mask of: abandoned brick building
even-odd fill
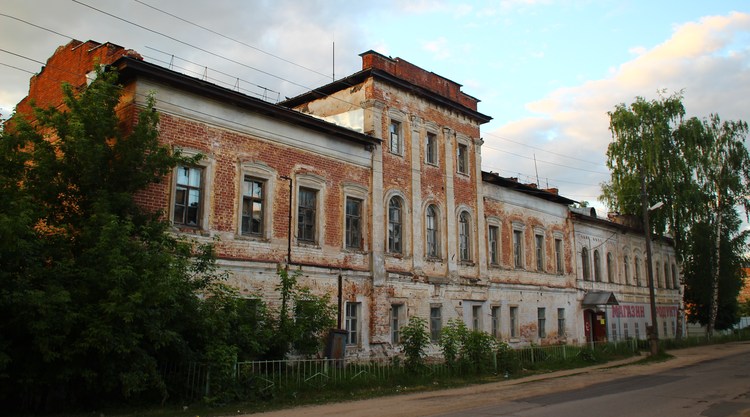
[[[471,328],[486,331],[514,346],[645,337],[650,311],[642,230],[618,218],[600,219],[589,209],[579,209],[555,189],[543,189],[481,170],[482,143],[480,126],[492,118],[478,111],[478,100],[461,91],[461,85],[398,58],[393,59],[371,51],[363,53],[361,71],[276,105],[145,61],[136,52],[108,43],[72,41],[55,52],[40,73],[32,78],[28,96],[17,107],[18,114],[28,110],[30,99],[44,106],[60,100],[60,81],[83,87],[96,62],[117,67],[125,91],[120,104],[123,116],[133,117],[152,91],[156,96],[161,141],[178,150],[206,155],[199,165],[177,167],[171,178],[139,195],[140,203],[166,212],[175,232],[202,241],[215,241],[221,267],[226,269],[243,297],[273,297],[279,263],[302,269],[302,282],[318,294],[329,293],[335,303],[341,285],[340,322],[346,331],[347,355],[363,357],[386,355],[398,350],[399,328],[414,314],[427,319],[433,339],[449,319],[461,319]],[[653,242],[659,337],[673,337],[680,332],[681,283],[673,247],[667,238]]]

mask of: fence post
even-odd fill
[[[534,348],[532,345],[530,349],[531,359],[531,363],[533,364],[535,363],[534,352]]]
[[[566,360],[567,360],[566,349],[566,345],[564,344],[562,345],[563,355],[563,359]]]

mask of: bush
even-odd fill
[[[405,367],[407,372],[412,373],[417,373],[425,367],[425,363],[424,359],[426,355],[425,350],[430,341],[429,335],[426,328],[427,328],[426,320],[420,317],[412,316],[407,324],[401,330],[401,341],[405,357]]]

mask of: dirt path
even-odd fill
[[[681,367],[712,359],[741,353],[750,354],[750,341],[718,345],[706,346],[670,351],[675,358],[667,361],[645,365],[632,364],[642,358],[637,357],[595,366],[555,372],[511,380],[459,388],[369,399],[347,402],[313,406],[308,406],[251,415],[255,417],[270,417],[293,416],[318,417],[338,416],[357,417],[382,416],[399,417],[427,416],[480,406],[532,396],[579,388],[627,376],[650,374]],[[750,412],[741,416],[750,416]]]

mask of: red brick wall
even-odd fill
[[[362,54],[362,68],[365,69],[373,68],[382,70],[404,80],[455,101],[475,111],[477,110],[477,106],[478,100],[463,93],[460,90],[461,85],[434,73],[425,70],[400,58],[391,59],[375,52],[371,51]]]
[[[66,82],[76,89],[86,85],[86,74],[93,70],[96,64],[108,65],[125,55],[142,58],[135,52],[110,43],[101,44],[93,41],[82,42],[74,40],[66,45],[58,47],[54,54],[49,58],[39,74],[32,77],[30,81],[29,95],[17,105],[17,114],[30,114],[32,100],[39,107],[45,108],[51,106],[58,107],[62,102],[62,83]]]
[[[274,170],[280,175],[292,177],[296,174],[311,173],[325,178],[326,186],[323,204],[324,208],[325,235],[320,237],[320,245],[340,249],[344,238],[343,221],[344,209],[342,188],[344,183],[357,184],[369,189],[370,183],[370,168],[358,166],[301,149],[270,142],[251,136],[168,115],[161,115],[160,128],[160,139],[169,145],[199,151],[213,159],[214,172],[209,203],[210,215],[207,229],[212,232],[231,234],[238,230],[239,206],[239,165],[244,162],[260,162]],[[286,242],[288,227],[289,190],[287,181],[277,180],[274,195],[265,197],[269,204],[266,209],[272,210],[273,220],[272,237]],[[284,260],[286,255],[286,243],[280,248],[269,244],[266,251],[249,250],[246,244],[224,240],[217,243],[217,251],[221,257],[279,262]],[[142,202],[155,209],[169,210],[171,202],[171,178],[167,178],[162,184],[153,186],[140,197]],[[346,257],[338,261],[334,256],[326,259],[294,259],[298,262],[320,264],[344,268],[362,268],[359,264],[346,264]]]

